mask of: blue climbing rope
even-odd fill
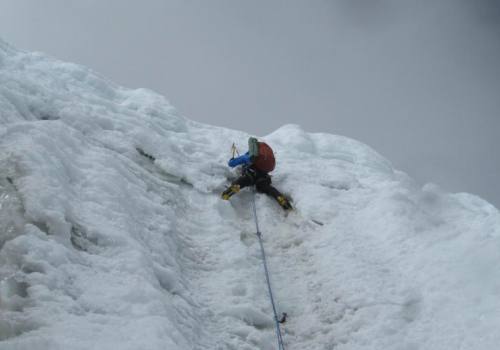
[[[254,216],[256,228],[256,233],[259,239],[260,249],[261,249],[262,257],[265,273],[268,289],[269,294],[273,310],[276,328],[276,332],[278,344],[278,350],[285,350],[283,342],[282,334],[281,333],[280,322],[278,318],[276,307],[272,291],[269,273],[267,265],[267,261],[262,239],[262,233],[260,232],[255,200],[255,191],[254,189],[252,199]]]

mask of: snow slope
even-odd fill
[[[130,90],[117,86],[87,68],[55,60],[38,53],[21,52],[0,41],[0,350],[42,349],[276,349],[275,335],[251,208],[252,191],[244,190],[229,202],[219,200],[219,193],[235,173],[225,167],[233,140],[243,151],[249,134],[201,124],[179,117],[165,98],[145,89]],[[308,133],[292,124],[262,138],[276,150],[278,165],[273,178],[275,185],[293,197],[297,211],[285,217],[275,202],[260,194],[256,201],[278,307],[290,315],[284,328],[286,349],[395,349],[496,349],[500,343],[500,273],[500,216],[494,206],[471,194],[447,194],[432,184],[420,188],[405,174],[393,169],[388,161],[363,144],[341,136]]]

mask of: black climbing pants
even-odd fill
[[[244,170],[242,175],[236,180],[232,183],[238,185],[242,188],[249,186],[255,185],[258,192],[267,194],[277,200],[278,197],[282,195],[276,188],[271,185],[271,177],[267,173],[261,172],[252,168],[249,168]]]

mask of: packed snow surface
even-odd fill
[[[0,41],[0,350],[216,349],[277,349],[272,315],[252,213],[252,191],[247,188],[227,202],[220,199],[220,192],[237,173],[226,166],[232,142],[245,152],[248,133],[204,125],[180,117],[164,97],[144,89],[131,90],[119,87],[88,69],[34,53],[21,52]],[[299,126],[287,125],[261,139],[272,146],[278,159],[272,182],[293,199],[296,210],[286,217],[274,200],[257,193],[256,203],[278,309],[290,315],[283,327],[286,349],[390,350],[497,349],[500,342],[500,215],[494,207],[474,195],[444,193],[435,185],[421,187],[370,148],[347,137],[304,132]]]

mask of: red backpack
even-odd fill
[[[273,151],[270,146],[263,142],[257,142],[257,140],[250,137],[249,144],[250,155],[254,157],[253,164],[256,169],[262,172],[268,173],[274,170],[276,161],[274,155]]]

